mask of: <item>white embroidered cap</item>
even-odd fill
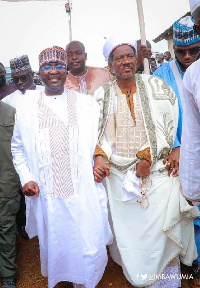
[[[200,0],[189,0],[191,13],[193,13],[200,5]]]
[[[103,48],[103,52],[104,56],[106,59],[108,61],[110,53],[117,47],[124,44],[129,45],[135,49],[136,50],[137,50],[136,46],[136,42],[130,35],[118,34],[116,35],[115,35],[106,40],[106,41]]]

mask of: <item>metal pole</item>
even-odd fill
[[[142,4],[142,0],[136,0],[137,4],[138,15],[139,21],[140,31],[141,39],[141,43],[142,45],[146,45],[146,41],[145,26],[143,10]],[[144,73],[146,74],[150,74],[149,67],[149,62],[147,58],[144,58]]]
[[[72,5],[69,1],[71,0],[67,0],[67,3],[65,5],[66,12],[68,15],[69,30],[69,42],[73,41],[72,40],[72,30],[71,19],[71,15]]]
[[[71,19],[71,11],[68,16],[69,16],[69,40],[71,43],[72,39],[72,32]]]

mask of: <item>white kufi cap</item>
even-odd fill
[[[191,13],[193,13],[200,5],[200,0],[189,0]]]
[[[135,50],[137,49],[136,44],[136,42],[130,35],[118,34],[116,35],[115,35],[106,40],[106,41],[103,48],[103,52],[104,56],[106,59],[108,61],[110,53],[117,47],[121,45],[129,45],[135,49]]]

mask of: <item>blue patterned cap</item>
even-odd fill
[[[11,74],[20,73],[27,71],[30,71],[31,69],[30,62],[29,64],[29,59],[27,55],[23,55],[21,56],[10,60],[10,64]]]
[[[186,46],[194,44],[200,41],[200,35],[195,32],[193,28],[194,22],[193,18],[191,16],[187,16],[182,18],[181,18],[175,22],[174,21],[173,28],[173,42],[175,45],[182,46]]]

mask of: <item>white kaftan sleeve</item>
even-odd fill
[[[21,132],[19,128],[19,124],[17,114],[17,112],[15,118],[15,123],[12,140],[11,143],[11,151],[12,153],[14,166],[16,170],[19,175],[22,187],[27,183],[30,181],[34,181],[27,164],[27,160],[26,160],[24,147],[21,136]]]
[[[179,174],[183,192],[183,196],[189,200],[198,201],[200,200],[200,114],[198,104],[200,100],[196,99],[194,94],[195,90],[192,81],[192,76],[191,71],[186,71],[185,76],[183,82],[183,97],[182,101],[183,111],[182,140],[180,154],[180,163]]]

